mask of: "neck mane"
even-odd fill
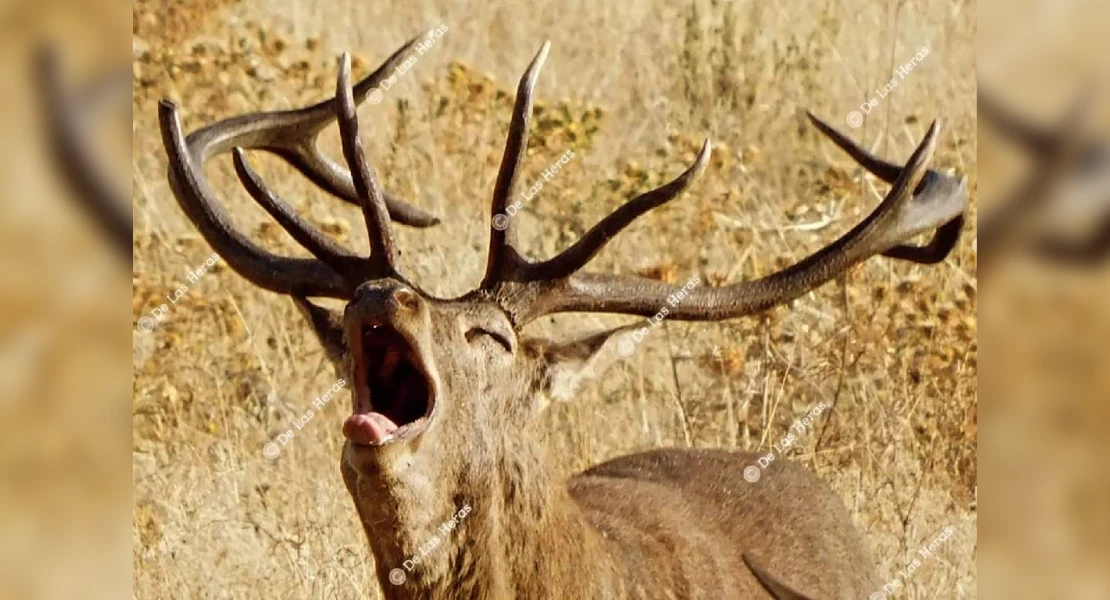
[[[615,582],[613,561],[600,533],[592,527],[569,493],[565,482],[557,477],[540,445],[531,442],[531,435],[514,441],[504,440],[500,448],[510,448],[489,461],[475,462],[453,477],[439,477],[440,481],[457,482],[451,490],[420,486],[411,482],[394,480],[392,486],[363,476],[351,490],[377,563],[377,575],[387,600],[498,598],[560,598],[609,596]],[[397,586],[390,577],[398,579],[396,569],[403,571],[405,582]]]

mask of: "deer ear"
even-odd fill
[[[590,380],[602,374],[620,355],[617,349],[618,343],[624,340],[622,333],[642,326],[638,324],[604,331],[573,341],[560,344],[551,344],[544,349],[545,374],[541,391],[552,400],[568,401],[573,399],[583,382]]]
[[[315,305],[303,297],[294,297],[294,300],[311,324],[328,357],[338,370],[342,371],[345,358],[347,354],[347,348],[344,334],[342,313]]]

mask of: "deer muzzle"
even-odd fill
[[[367,283],[360,287],[353,302],[349,305],[345,315],[354,382],[352,414],[343,425],[343,436],[356,445],[374,447],[413,439],[423,432],[429,425],[435,405],[435,379],[421,341],[427,339],[427,306],[417,291],[395,280],[381,280]]]

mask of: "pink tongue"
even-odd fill
[[[379,413],[373,412],[366,414],[353,414],[344,423],[342,431],[344,436],[349,440],[360,444],[379,445],[391,438],[394,431],[398,429],[397,425],[387,417]]]

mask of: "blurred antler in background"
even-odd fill
[[[1057,126],[1047,127],[1011,112],[1000,100],[980,86],[978,100],[979,118],[1032,161],[1032,167],[1015,190],[1006,195],[993,210],[981,217],[979,224],[980,265],[988,265],[1000,255],[1008,252],[1029,253],[1057,264],[1095,265],[1110,257],[1110,140],[1091,135],[1088,123],[1093,104],[1100,97],[1090,86],[1082,92]]]
[[[95,78],[81,85],[76,85],[65,80],[58,49],[54,43],[44,43],[36,52],[35,63],[44,121],[51,149],[62,175],[79,205],[83,207],[117,248],[129,257],[131,253],[132,229],[130,190],[121,184],[124,178],[113,176],[99,155],[93,140],[92,123],[102,111],[124,108],[130,111],[131,73],[126,66]]]
[[[129,431],[130,357],[129,280],[131,211],[129,167],[131,155],[129,120],[130,72],[117,69],[127,61],[130,5],[112,0],[7,3],[0,21],[0,89],[4,90],[0,120],[0,312],[0,598],[119,598],[129,594],[131,440]]]
[[[1106,598],[1110,589],[1110,474],[1104,465],[1110,431],[1110,260],[1110,137],[1107,132],[1110,103],[1105,88],[1110,4],[1098,2],[1027,0],[978,2],[978,36],[979,182],[983,187],[978,246],[981,276],[979,401],[982,410],[978,440],[980,504],[979,593],[986,598]]]

